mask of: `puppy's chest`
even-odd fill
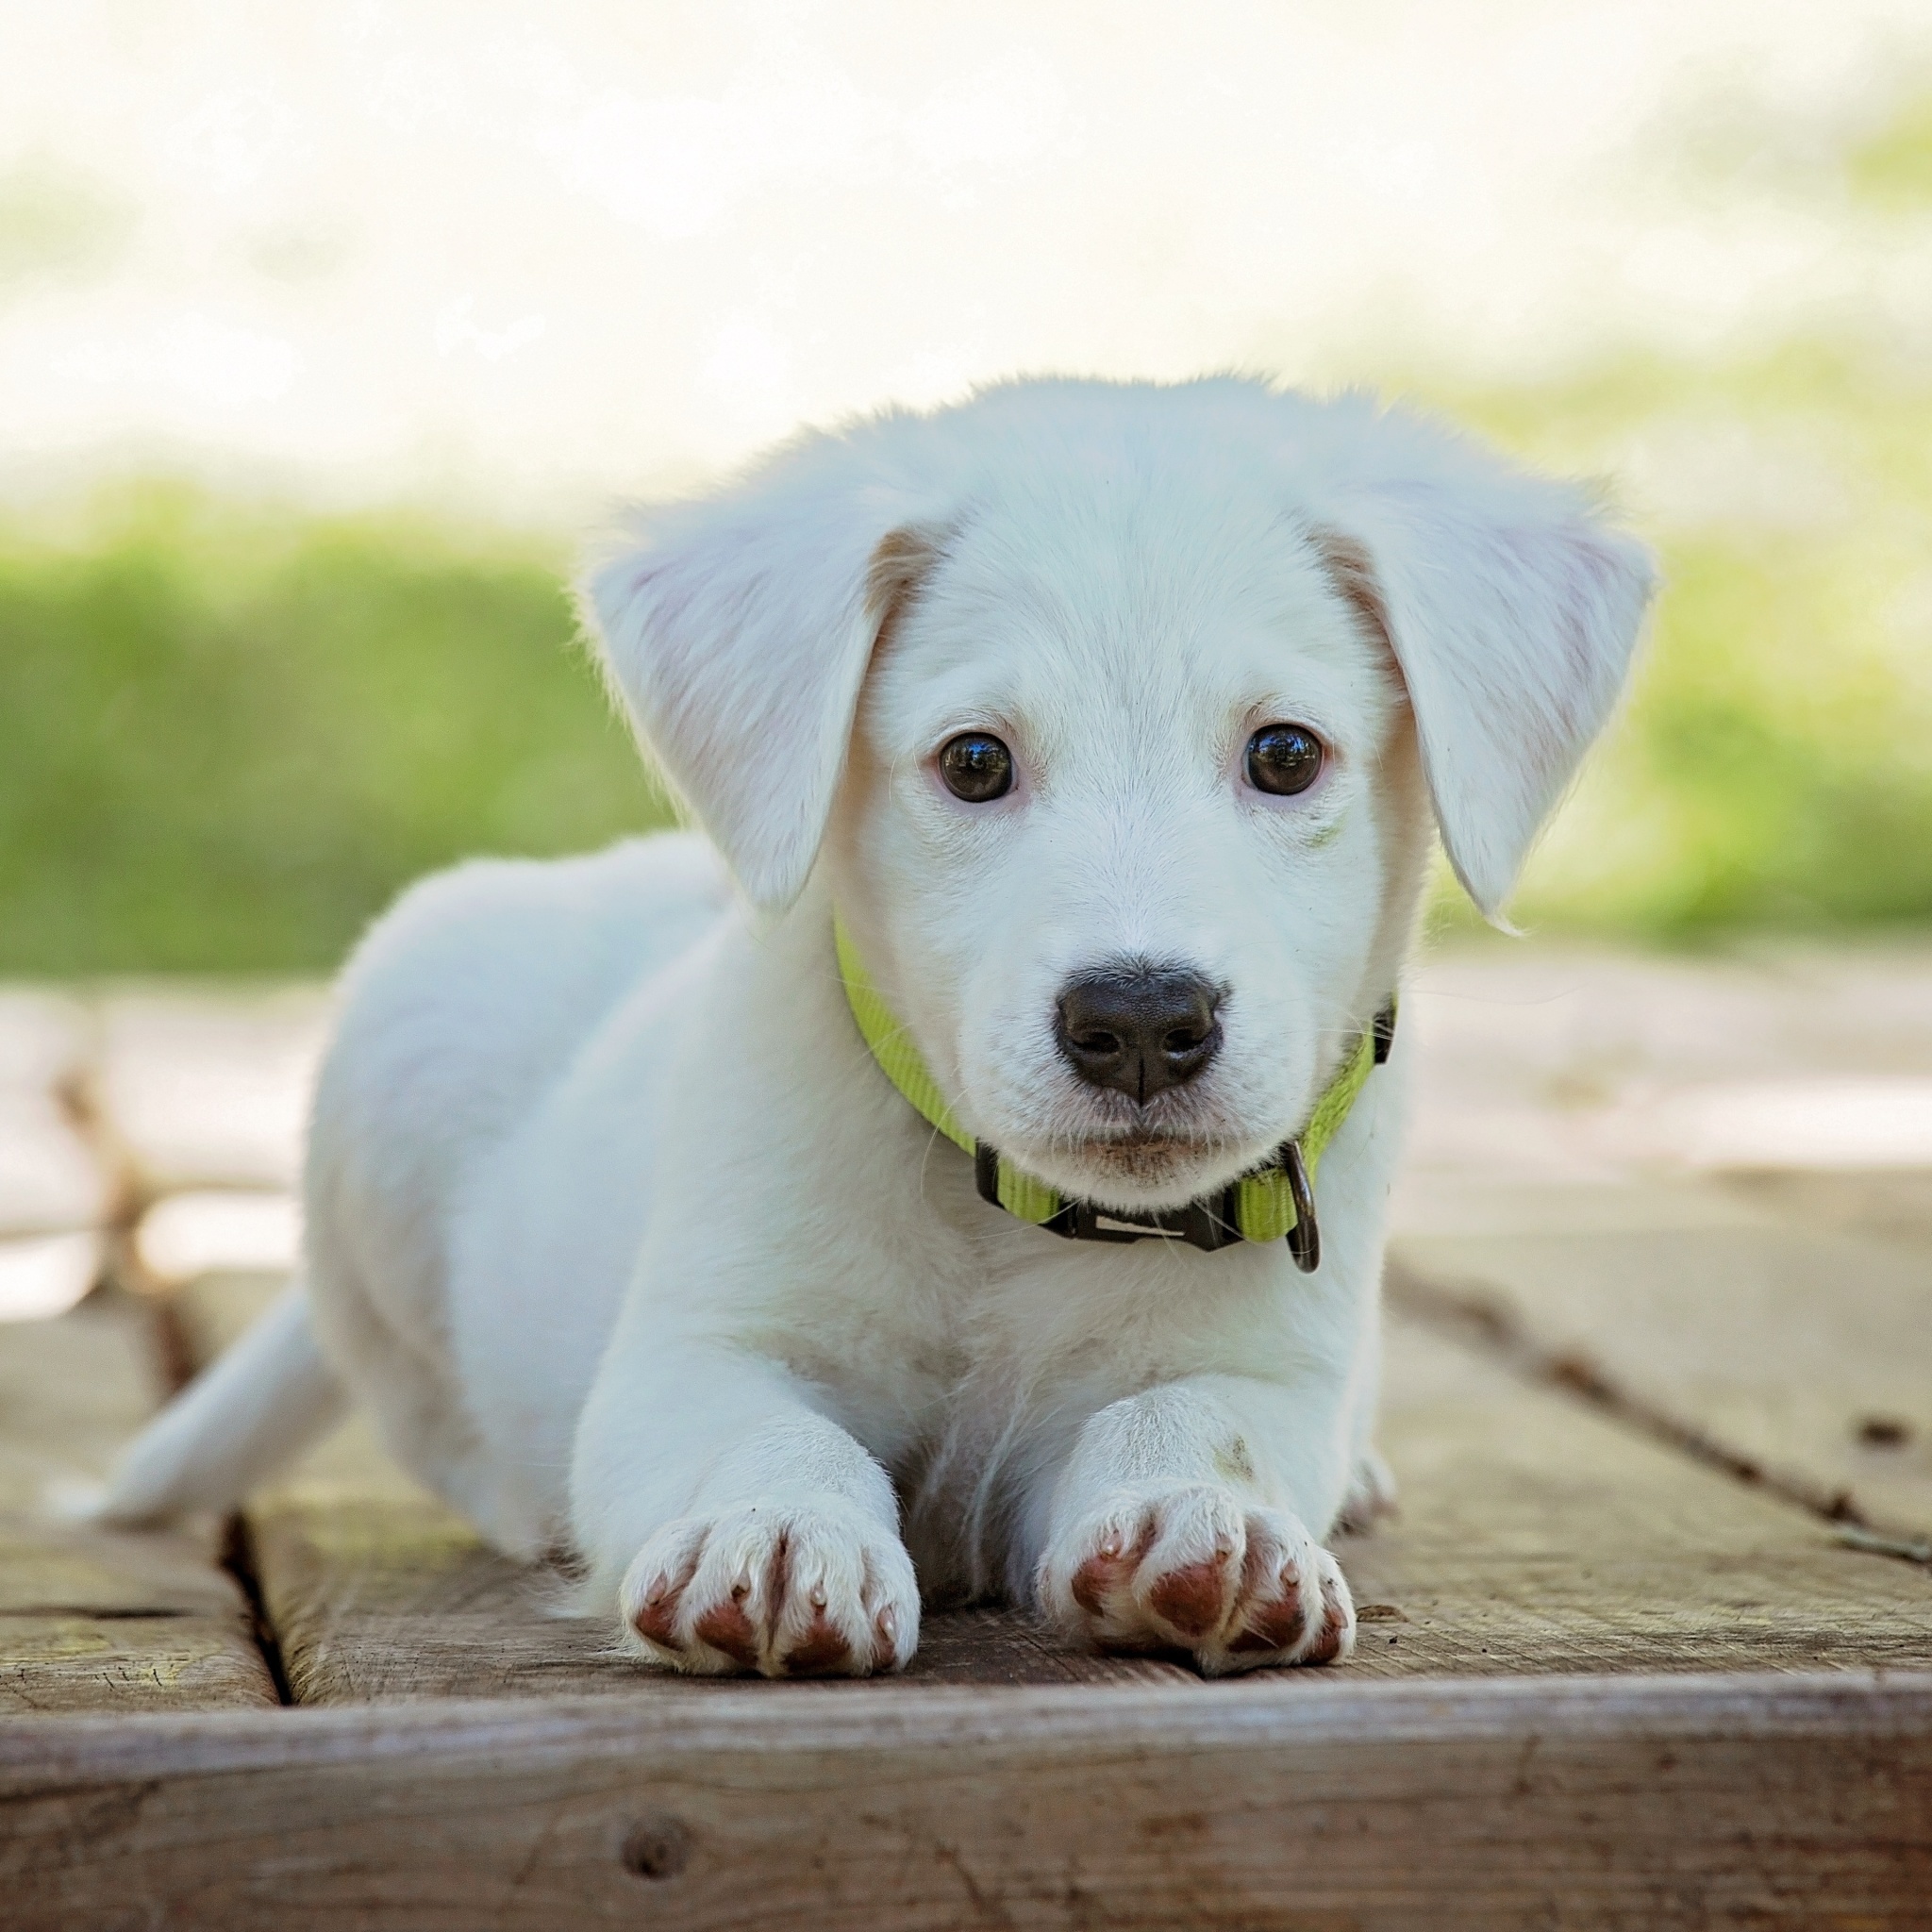
[[[1082,1412],[1179,1374],[1253,1371],[1293,1342],[1286,1307],[1245,1257],[1175,1257],[1152,1243],[1127,1248],[1070,1245],[1038,1230],[1015,1226],[1004,1241],[958,1244],[911,1269],[874,1277],[869,1289],[787,1309],[755,1341],[827,1394],[848,1426],[894,1469],[982,1462],[997,1443],[1015,1444],[1068,1412]]]

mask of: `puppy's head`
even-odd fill
[[[643,516],[631,544],[591,578],[588,603],[643,741],[759,905],[789,907],[817,864],[872,973],[968,1128],[1062,1191],[1121,1208],[1172,1207],[1235,1176],[1300,1127],[1343,1050],[1391,988],[1421,874],[1431,806],[1451,861],[1485,914],[1497,917],[1530,842],[1621,690],[1651,583],[1647,558],[1574,491],[1525,476],[1438,430],[1355,397],[1321,405],[1241,381],[1175,387],[1017,383],[930,418],[895,416],[794,445],[724,496]]]

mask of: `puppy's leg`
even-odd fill
[[[899,1537],[896,1498],[888,1473],[850,1434],[812,1407],[801,1386],[776,1365],[718,1347],[674,1342],[651,1348],[648,1372],[603,1375],[587,1407],[578,1439],[574,1483],[577,1537],[592,1561],[592,1597],[615,1598],[626,1643],[654,1663],[697,1674],[857,1674],[903,1668],[917,1645],[919,1603],[912,1563]]]
[[[1354,1401],[1350,1435],[1353,1445],[1351,1477],[1338,1515],[1337,1528],[1361,1534],[1398,1508],[1398,1487],[1392,1471],[1374,1444],[1382,1371],[1383,1335],[1378,1320],[1368,1326],[1353,1380]]]
[[[1330,1662],[1349,1655],[1356,1621],[1350,1591],[1335,1560],[1308,1531],[1302,1509],[1326,1524],[1347,1457],[1341,1449],[1300,1460],[1278,1450],[1307,1438],[1309,1407],[1280,1387],[1239,1377],[1204,1375],[1168,1383],[1110,1405],[1089,1417],[1054,1491],[1035,1595],[1055,1621],[1104,1649],[1190,1651],[1205,1673],[1219,1674],[1268,1665]]]
[[[1365,1533],[1384,1517],[1394,1514],[1398,1507],[1398,1486],[1392,1471],[1379,1452],[1370,1445],[1358,1456],[1337,1522],[1338,1528],[1356,1534]]]

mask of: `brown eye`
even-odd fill
[[[1012,754],[1003,741],[989,734],[969,731],[948,741],[940,751],[938,760],[940,774],[950,792],[964,801],[977,804],[995,800],[1010,790],[1013,778]]]
[[[1325,753],[1322,741],[1305,726],[1290,724],[1272,724],[1257,731],[1250,740],[1245,754],[1245,771],[1249,782],[1259,791],[1276,795],[1291,795],[1307,791],[1322,773]]]

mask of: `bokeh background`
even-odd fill
[[[935,403],[1023,370],[1173,377],[1234,366],[1319,387],[1362,383],[1456,414],[1531,460],[1608,477],[1669,578],[1635,699],[1542,847],[1518,910],[1530,926],[1688,944],[1775,928],[1829,934],[1932,920],[1932,12],[1921,0],[1577,0],[1259,4],[672,4],[612,0],[286,7],[0,0],[0,974],[325,971],[405,879],[464,853],[579,847],[663,816],[575,641],[562,578],[613,497],[689,487],[798,426],[893,402]]]

